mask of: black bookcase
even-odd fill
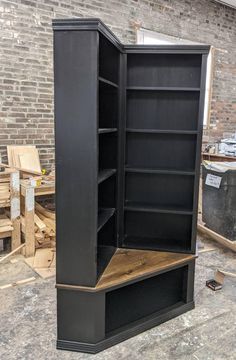
[[[53,20],[54,38],[55,104],[57,240],[57,264],[58,348],[95,353],[136,334],[193,308],[193,296],[198,192],[206,65],[209,46],[156,46],[122,45],[110,30],[98,19],[68,19],[64,20]]]

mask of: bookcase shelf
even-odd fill
[[[124,206],[125,211],[131,211],[146,212],[157,213],[176,214],[187,215],[191,215],[194,213],[191,211],[186,209],[176,208],[162,207],[158,207],[153,205],[142,203],[140,203],[126,202],[125,207]]]
[[[151,168],[153,169],[147,168],[135,168],[125,167],[125,171],[127,172],[140,173],[161,174],[165,174],[180,175],[194,176],[195,174],[195,172],[187,169],[183,170],[165,169],[166,168],[161,169],[157,169]]]
[[[206,67],[209,46],[195,45],[151,46],[123,45],[99,19],[53,19],[54,39],[55,119],[57,191],[56,196],[57,244],[57,312],[58,332],[57,349],[96,353],[187,311],[194,307],[194,277],[198,191]]]
[[[111,176],[115,174],[116,173],[116,169],[103,169],[105,170],[100,170],[98,176],[98,184],[99,184],[107,179]]]
[[[138,86],[131,86],[126,88],[129,91],[165,91],[184,91],[182,92],[192,91],[197,92],[195,91],[200,91],[200,88],[182,87],[156,87]]]
[[[98,133],[101,134],[112,133],[117,132],[117,128],[100,128],[99,130],[98,128]]]
[[[128,128],[127,127],[126,132],[136,133],[159,134],[169,134],[186,135],[197,135],[198,133],[198,131],[194,130],[169,130],[147,129],[134,129]]]
[[[106,209],[103,208],[98,210],[98,227],[97,231],[100,231],[101,229],[111,217],[112,216],[114,215],[115,211],[115,209],[114,208]]]
[[[101,77],[99,77],[99,80],[102,84],[110,86],[117,88],[118,88],[118,84],[116,84],[113,82]]]

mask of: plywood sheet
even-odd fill
[[[33,266],[35,268],[48,268],[52,266],[55,266],[55,249],[47,248],[43,249],[37,249],[35,253],[34,261]]]
[[[41,168],[38,153],[37,149],[32,150],[28,153],[24,153],[17,155],[19,156],[20,168],[22,168],[26,170],[30,170],[40,172],[41,170]]]
[[[24,145],[20,146],[10,145],[8,147],[7,145],[8,161],[9,165],[14,167],[32,171],[41,172],[41,168],[40,164],[38,151],[34,145]],[[27,166],[22,166],[25,165]]]

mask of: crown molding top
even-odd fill
[[[62,31],[69,30],[77,30],[98,31],[101,33],[106,37],[116,46],[122,51],[122,45],[120,41],[119,40],[109,28],[98,18],[76,18],[72,19],[54,19],[52,20],[52,24],[53,30],[59,31],[62,30]]]
[[[54,31],[67,31],[74,30],[93,31],[97,31],[104,35],[107,39],[113,43],[121,52],[130,53],[169,53],[192,53],[194,54],[198,53],[202,54],[204,53],[208,54],[210,47],[209,45],[181,45],[183,44],[177,45],[123,45],[120,41],[108,27],[98,18],[75,18],[71,19],[52,19],[52,26]]]

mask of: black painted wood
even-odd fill
[[[73,284],[84,283],[90,286],[94,286],[97,280],[96,251],[95,240],[97,236],[97,192],[98,162],[97,155],[94,150],[98,145],[97,125],[96,121],[97,117],[98,87],[97,89],[98,55],[98,33],[89,31],[78,32],[70,31],[54,31],[54,60],[55,82],[55,131],[56,153],[56,188],[57,236],[57,281]],[[78,215],[78,208],[82,209]]]
[[[61,284],[94,287],[118,247],[189,253],[195,254],[199,173],[207,55],[209,46],[190,45],[158,46],[122,45],[110,30],[98,19],[57,19],[53,21],[54,37],[56,176],[57,244],[57,282]],[[100,351],[183,312],[193,308],[194,270],[194,260],[189,263],[110,290],[88,293],[66,289],[58,289],[58,348],[92,353]]]
[[[192,286],[194,273],[194,260],[183,266],[178,266],[170,271],[166,271],[162,272],[158,275],[150,276],[144,279],[111,290],[107,289],[103,291],[95,293],[73,290],[57,289],[58,319],[58,335],[57,348],[67,350],[94,353],[101,351],[126,339],[192,309],[194,307]],[[190,294],[188,289],[190,286]]]

